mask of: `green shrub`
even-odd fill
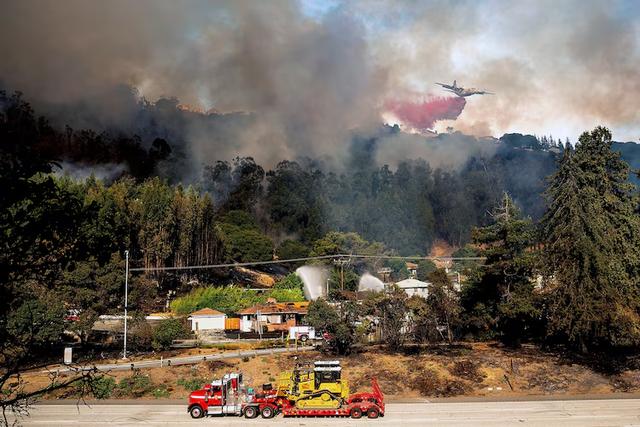
[[[272,289],[268,294],[268,296],[275,299],[279,302],[294,302],[305,301],[302,289]]]
[[[178,319],[167,319],[160,322],[153,332],[152,346],[156,350],[165,350],[169,348],[174,340],[188,336],[188,332],[182,321]]]
[[[301,278],[295,273],[291,273],[274,284],[274,289],[296,289],[303,290],[303,282]]]
[[[203,308],[211,308],[229,314],[233,314],[243,309],[265,301],[267,297],[258,295],[256,291],[248,290],[234,286],[228,286],[220,287],[208,286],[195,289],[188,294],[175,299],[171,304],[172,310],[179,314],[188,314]]]
[[[149,376],[135,373],[137,374],[121,379],[118,385],[118,391],[120,395],[131,397],[141,397],[151,392],[154,388]]]
[[[109,376],[103,376],[94,380],[91,385],[92,391],[93,396],[97,399],[106,399],[110,397],[115,389],[116,383],[114,378]]]
[[[162,384],[160,384],[153,389],[152,394],[156,399],[163,398],[167,398],[171,395],[166,385]]]
[[[185,390],[190,391],[194,391],[200,389],[206,382],[207,384],[207,380],[200,378],[194,377],[192,378],[187,379],[183,378],[180,378],[177,382],[178,385],[182,386]]]

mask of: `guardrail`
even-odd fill
[[[199,363],[203,362],[228,359],[248,357],[254,357],[262,355],[271,355],[281,353],[288,353],[314,350],[316,346],[305,346],[301,347],[286,347],[229,352],[218,354],[187,356],[168,358],[166,359],[162,357],[158,359],[118,363],[114,364],[86,365],[75,368],[71,367],[62,367],[45,371],[43,373],[55,371],[60,373],[75,371],[86,371],[94,369],[105,372],[110,371],[140,369],[162,367],[167,367]]]

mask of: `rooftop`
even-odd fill
[[[194,312],[189,315],[192,316],[221,316],[225,315],[225,314],[219,311],[209,308],[204,308],[202,309]]]
[[[258,311],[262,314],[275,314],[284,313],[307,314],[309,302],[305,301],[303,302],[272,303],[256,305],[245,309],[238,312],[238,314],[245,315],[250,314],[254,314]]]
[[[421,281],[416,279],[410,278],[411,279],[406,279],[398,282],[395,284],[402,289],[413,288],[424,288],[428,287],[432,284],[430,283]]]

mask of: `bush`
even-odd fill
[[[189,379],[180,378],[177,382],[177,384],[181,386],[186,390],[190,392],[193,391],[200,389],[207,381],[206,380],[201,378],[194,377]]]
[[[151,392],[154,388],[149,376],[136,373],[130,377],[124,378],[121,379],[118,385],[118,391],[120,395],[131,397],[141,397]]]
[[[133,351],[146,351],[152,349],[153,333],[153,329],[149,323],[144,319],[140,319],[134,321],[129,333],[128,344]]]
[[[91,388],[93,396],[97,399],[106,399],[111,397],[116,385],[114,378],[109,376],[103,376],[94,380],[91,384]]]
[[[291,273],[274,284],[274,289],[296,289],[303,290],[303,282],[301,278],[295,273]]]
[[[237,313],[240,310],[265,301],[266,297],[257,294],[257,292],[233,286],[217,287],[210,286],[197,288],[185,296],[175,299],[171,304],[172,310],[179,314],[188,314],[197,310],[208,307],[229,314]]]
[[[153,389],[152,394],[156,399],[161,398],[167,398],[171,395],[166,385],[162,384],[160,384],[155,388]]]
[[[153,332],[153,336],[152,345],[155,350],[164,350],[170,348],[173,340],[187,336],[188,332],[182,321],[178,319],[167,319],[160,322],[160,323]]]
[[[268,296],[275,299],[279,302],[294,302],[305,301],[303,293],[301,289],[272,289],[268,294]]]

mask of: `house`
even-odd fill
[[[226,316],[225,314],[216,310],[208,308],[204,308],[190,314],[187,320],[191,321],[191,330],[197,334],[201,331],[224,331]]]
[[[240,332],[261,332],[288,331],[290,327],[301,325],[308,311],[309,302],[296,302],[278,303],[273,300],[269,300],[266,304],[260,304],[244,309],[237,313],[240,315]]]
[[[407,269],[409,274],[409,278],[416,278],[417,276],[417,274],[418,264],[411,262],[405,262],[405,265]]]
[[[399,288],[404,290],[409,297],[416,295],[426,298],[428,297],[428,290],[431,285],[431,283],[418,280],[413,278],[409,278],[398,282],[396,284]]]

